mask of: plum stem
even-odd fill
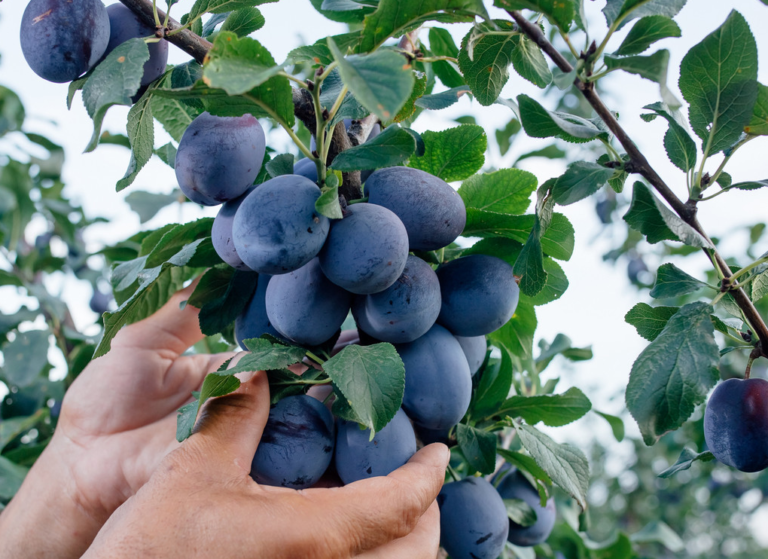
[[[319,364],[322,365],[325,361],[319,357],[314,354],[313,352],[307,350],[306,355],[309,357]]]
[[[446,469],[455,482],[456,482],[460,481],[460,477],[453,467],[449,464],[446,467]]]

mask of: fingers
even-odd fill
[[[420,519],[415,529],[408,535],[376,549],[369,551],[357,556],[357,559],[435,559],[438,553],[440,538],[440,515],[437,501],[433,503]]]

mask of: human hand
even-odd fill
[[[296,490],[257,485],[250,476],[251,462],[268,418],[269,392],[265,373],[257,373],[234,394],[208,401],[202,411],[195,434],[163,461],[148,483],[109,519],[84,557],[90,559],[155,556],[167,558],[210,557],[286,559],[300,557],[308,559],[341,559],[349,557],[368,559],[433,559],[437,554],[439,539],[439,515],[435,500],[442,485],[449,452],[445,446],[438,444],[424,448],[405,465],[388,476],[368,479],[339,488]]]
[[[197,310],[188,305],[182,311],[179,304],[191,295],[192,287],[178,293],[159,311],[149,318],[121,330],[114,339],[110,353],[94,361],[81,373],[66,394],[57,428],[52,441],[33,467],[19,492],[0,517],[0,557],[78,557],[84,553],[103,524],[116,509],[145,483],[165,456],[178,446],[175,437],[176,411],[200,385],[206,374],[218,368],[231,354],[181,356],[183,352],[203,338],[198,323]],[[43,542],[38,529],[44,525],[48,531]]]

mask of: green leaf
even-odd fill
[[[226,294],[235,271],[235,269],[225,263],[214,267],[206,271],[201,277],[194,291],[186,303],[198,309],[202,308],[208,302],[224,297]]]
[[[669,263],[659,266],[655,284],[650,293],[651,297],[658,299],[672,298],[694,292],[704,287],[708,287],[708,284],[689,275],[673,264]]]
[[[522,444],[538,464],[557,485],[577,501],[584,511],[587,507],[586,495],[589,483],[589,463],[580,449],[567,444],[559,444],[533,427],[523,424],[516,430]]]
[[[332,188],[326,187],[315,203],[316,210],[321,214],[331,219],[343,219],[343,214],[339,200],[338,185]]]
[[[150,100],[151,106],[151,112],[154,118],[160,122],[164,128],[176,142],[180,141],[183,134],[186,129],[199,114],[203,113],[203,105],[198,101],[186,102],[178,98],[165,97],[159,94],[156,88]],[[170,84],[170,77],[166,77],[161,83],[161,87]]]
[[[265,23],[264,17],[258,9],[254,7],[249,7],[236,10],[231,12],[222,25],[221,32],[230,32],[234,33],[239,37],[244,37],[263,27]]]
[[[678,241],[688,245],[700,248],[712,248],[710,243],[700,234],[680,218],[658,199],[644,183],[637,181],[634,186],[632,200],[629,210],[623,219],[633,228],[646,235],[648,242],[654,244],[664,240]]]
[[[552,144],[543,148],[531,151],[523,154],[518,157],[515,163],[516,164],[523,160],[531,158],[540,157],[550,159],[560,159],[565,158],[567,154],[560,147],[555,144]]]
[[[449,31],[445,29],[437,27],[430,27],[428,36],[430,49],[433,55],[458,58],[459,50],[454,41]],[[447,61],[439,61],[432,63],[432,68],[435,74],[446,87],[451,88],[456,88],[467,84],[455,64]]]
[[[663,478],[669,478],[681,471],[688,470],[695,461],[709,462],[710,461],[715,460],[715,456],[709,450],[701,453],[697,453],[689,448],[685,447],[681,453],[677,461],[670,467],[658,474],[658,477]]]
[[[338,11],[321,9],[324,2],[324,0],[310,0],[313,6],[317,11],[330,20],[342,23],[357,24],[361,23],[365,15],[371,12],[371,10],[367,8],[354,10],[348,10]]]
[[[25,118],[25,111],[20,99],[16,93],[4,86],[0,86],[0,137],[10,132],[20,130]]]
[[[425,146],[425,152],[423,156],[410,158],[408,166],[413,168],[420,169],[440,178],[447,182],[463,180],[477,172],[483,165],[485,161],[485,152],[487,148],[487,138],[482,127],[470,124],[466,124],[439,132],[427,131],[422,135]]]
[[[755,40],[746,21],[740,13],[732,11],[725,23],[701,42],[689,50],[681,64],[679,87],[689,105],[689,119],[694,132],[703,140],[705,157],[727,148],[737,141],[745,126],[749,124],[758,93],[757,80],[757,49]]]
[[[142,253],[147,255],[145,266],[149,268],[158,266],[167,260],[190,243],[201,238],[210,237],[214,218],[202,218],[194,221],[178,225],[173,225],[167,230],[158,230],[161,234],[157,241],[148,236],[142,246]]]
[[[608,422],[612,430],[614,437],[617,442],[623,442],[625,435],[625,428],[623,420],[619,417],[602,412],[592,409],[593,412],[602,417]]]
[[[607,133],[597,126],[593,122],[578,116],[555,111],[548,111],[537,101],[526,95],[522,94],[517,97],[522,125],[528,135],[537,138],[556,137],[572,143],[583,143],[601,136],[607,139]]]
[[[222,31],[217,36],[212,49],[208,52],[203,79],[208,86],[221,89],[232,95],[244,94],[261,85],[278,74],[282,69],[284,65],[275,65],[274,59],[267,49],[254,39],[248,37],[240,38],[234,33]]]
[[[682,123],[677,120],[670,109],[662,103],[654,103],[643,108],[653,111],[667,120],[669,124],[669,128],[664,137],[664,145],[668,156],[671,162],[680,169],[686,172],[695,167],[697,158],[696,145],[687,130],[683,127]]]
[[[754,190],[768,186],[768,178],[763,180],[742,182],[731,185],[731,188],[735,188],[741,190]]]
[[[198,403],[198,411],[209,398],[224,396],[230,394],[235,391],[240,387],[240,380],[236,378],[232,372],[228,371],[209,373],[205,378],[200,391],[200,395]]]
[[[471,21],[476,14],[487,19],[487,12],[483,5],[482,0],[422,0],[418,2],[408,2],[404,3],[400,0],[380,0],[376,11],[365,17],[360,52],[367,52],[373,51],[389,38],[398,36],[410,29],[414,29],[427,21],[435,19],[453,21]]]
[[[519,286],[521,291],[527,296],[532,297],[538,294],[545,286],[547,282],[547,274],[543,266],[543,253],[541,241],[542,235],[542,226],[540,218],[536,214],[533,228],[520,253],[517,260],[514,265],[514,275],[520,277]]]
[[[175,160],[177,152],[177,148],[171,143],[169,142],[158,148],[153,151],[165,164],[169,166],[173,169],[175,169]]]
[[[0,455],[0,501],[7,501],[13,498],[20,488],[29,470],[29,468],[15,464],[5,457]]]
[[[604,58],[604,62],[609,71],[619,70],[638,75],[643,78],[659,84],[660,92],[662,100],[670,106],[679,107],[681,103],[668,88],[667,83],[668,66],[670,54],[668,50],[662,49],[648,56],[634,56],[619,58],[607,55]]]
[[[300,363],[306,354],[306,350],[297,346],[288,346],[278,343],[273,343],[268,340],[261,338],[244,340],[245,347],[250,353],[241,359],[236,366],[232,369],[235,373],[244,372],[250,372],[262,370],[275,370],[284,368],[297,363]]]
[[[507,397],[511,389],[513,377],[513,365],[508,352],[502,348],[501,353],[501,361],[493,366],[486,367],[481,376],[480,381],[472,399],[472,415],[479,417],[490,417],[498,407]]]
[[[556,180],[552,190],[555,201],[560,205],[569,205],[579,201],[597,192],[614,174],[614,170],[597,164],[584,161],[578,161],[569,166],[566,172]]]
[[[768,271],[758,274],[752,282],[752,292],[751,297],[754,302],[756,302],[760,300],[768,294]]]
[[[154,122],[150,103],[151,95],[151,90],[144,94],[138,102],[129,110],[128,117],[127,130],[131,145],[131,156],[128,168],[123,178],[116,183],[118,192],[131,185],[140,171],[153,155],[154,151]]]
[[[636,544],[659,543],[663,545],[672,552],[677,553],[685,550],[685,545],[682,539],[665,523],[661,521],[652,521],[642,529],[634,534],[630,537],[631,541]]]
[[[178,442],[182,442],[191,436],[193,430],[195,425],[199,408],[199,403],[196,398],[194,401],[179,408],[177,415],[177,424],[176,439]]]
[[[639,335],[649,341],[655,340],[662,331],[670,319],[679,309],[679,307],[652,307],[645,303],[637,303],[625,316],[625,321],[629,324],[635,327]]]
[[[768,87],[762,84],[758,83],[758,96],[753,109],[752,116],[748,124],[744,129],[747,134],[754,135],[768,135]]]
[[[502,128],[496,130],[495,134],[500,153],[503,157],[508,152],[516,136],[522,128],[520,121],[516,118],[513,118]]]
[[[508,518],[513,522],[524,527],[534,525],[537,519],[537,514],[528,503],[520,499],[503,499],[507,512]]]
[[[332,164],[333,169],[341,171],[347,171],[373,169],[395,166],[407,160],[416,151],[416,142],[411,134],[397,125],[390,125],[372,140],[344,151],[335,158]]]
[[[405,383],[405,370],[401,359],[391,344],[380,343],[369,346],[350,345],[327,361],[323,368],[347,401],[364,426],[371,430],[371,436],[382,429],[394,416],[401,405]]]
[[[293,174],[294,166],[294,155],[289,153],[287,154],[280,154],[273,158],[265,164],[265,167],[270,176],[274,178],[280,176]]]
[[[307,63],[313,65],[328,65],[334,62],[334,58],[328,46],[326,38],[322,38],[313,44],[296,48],[290,52],[287,59],[293,63]],[[361,31],[355,31],[355,32],[337,35],[331,37],[340,50],[345,53],[350,49],[355,50],[361,38]]]
[[[501,405],[496,414],[500,416],[521,417],[530,425],[534,425],[539,422],[551,427],[557,427],[569,424],[579,419],[589,412],[592,406],[590,401],[579,388],[572,387],[563,394],[551,395],[524,396],[516,395],[509,398]]]
[[[474,175],[466,179],[458,191],[463,200],[466,207],[481,210],[499,213],[519,215],[524,213],[530,205],[531,194],[536,190],[537,184],[536,176],[529,172],[518,169],[501,169],[494,172]]]
[[[245,8],[278,1],[276,0],[196,0],[196,1],[189,13],[189,20],[197,18],[206,13],[219,14]]]
[[[499,447],[497,452],[507,463],[527,472],[537,480],[540,480],[544,485],[551,486],[552,481],[548,474],[540,467],[532,457],[516,451],[512,451]]]
[[[125,200],[133,211],[139,215],[140,223],[143,224],[151,219],[163,208],[171,204],[179,201],[180,192],[175,190],[169,194],[159,194],[142,191],[135,191],[126,196]]]
[[[19,436],[31,429],[39,422],[46,417],[48,413],[47,408],[39,410],[33,415],[25,417],[16,417],[4,420],[0,425],[0,452],[11,442]]]
[[[511,21],[494,20],[494,24],[502,29],[497,31],[492,24],[483,24],[478,28],[473,28],[463,39],[458,59],[460,69],[473,94],[481,105],[490,106],[496,101],[509,78],[509,67],[512,62],[512,55],[519,41],[519,35],[511,30],[515,27]],[[523,64],[522,60],[518,58],[518,64]]]
[[[415,105],[428,110],[441,110],[449,107],[453,105],[464,95],[470,93],[468,85],[461,85],[436,94],[424,95],[415,101]]]
[[[457,440],[460,448],[469,465],[475,470],[484,475],[488,475],[493,473],[495,469],[496,447],[497,442],[494,434],[486,432],[464,424],[457,425]]]
[[[301,376],[297,375],[293,372],[287,369],[266,370],[269,383],[271,403],[274,404],[287,397],[304,394],[314,385],[318,377],[324,374],[322,371],[318,370],[313,367],[309,367]]]
[[[130,106],[134,95],[138,92],[144,72],[144,64],[149,58],[149,52],[146,44],[143,39],[137,38],[129,40],[115,48],[95,69],[83,88],[83,100],[87,111],[94,123],[94,131],[91,139],[85,151],[89,152],[96,148],[101,132],[102,121],[108,109],[115,104]]]
[[[533,355],[533,339],[537,325],[537,321],[534,306],[527,301],[521,298],[517,308],[512,318],[503,326],[498,330],[488,335],[488,337],[494,344],[502,346],[513,355],[522,358],[531,358]]]
[[[563,31],[568,31],[575,16],[575,3],[571,0],[495,0],[494,5],[503,9],[514,10],[529,9],[543,14],[555,24]]]
[[[2,354],[4,358],[3,366],[0,372],[7,382],[18,387],[25,387],[33,384],[48,363],[48,354],[50,334],[49,330],[34,330],[21,333],[17,332],[14,341],[2,345]]]
[[[661,15],[652,15],[640,19],[632,28],[621,44],[615,54],[623,56],[640,54],[649,48],[651,44],[663,39],[673,37],[681,37],[681,31],[679,27],[671,18]]]
[[[719,378],[719,351],[713,335],[714,330],[710,316],[714,310],[710,305],[702,303],[691,303],[681,308],[669,321],[661,333],[640,355],[633,365],[626,393],[626,406],[639,425],[645,444],[652,445],[666,432],[679,428],[690,416],[696,406],[704,401],[707,394]]]
[[[200,309],[199,318],[200,328],[203,334],[210,336],[223,332],[226,328],[234,322],[238,315],[242,313],[256,289],[258,276],[252,272],[236,270],[232,276],[227,289],[223,296],[208,302]]]
[[[552,74],[548,66],[547,61],[540,49],[531,39],[524,35],[518,34],[513,37],[513,43],[515,43],[515,47],[511,54],[511,61],[516,72],[525,79],[537,86],[541,88],[547,87],[552,81]]]
[[[608,0],[606,5],[603,10],[608,25],[611,26],[620,16],[623,20],[618,28],[619,29],[633,19],[656,15],[661,15],[671,18],[675,17],[685,5],[688,0]]]

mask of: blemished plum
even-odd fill
[[[315,163],[311,160],[307,158],[304,158],[295,163],[294,168],[294,174],[305,177],[312,181],[312,182],[316,183],[318,179],[317,167]]]
[[[416,451],[416,440],[413,428],[404,411],[400,409],[389,423],[370,440],[370,429],[361,429],[357,423],[340,420],[337,429],[335,456],[336,469],[342,481],[346,484],[376,476],[385,476],[405,464]]]
[[[424,336],[408,344],[398,344],[396,348],[405,366],[405,384],[403,407],[410,418],[419,425],[431,429],[447,429],[459,423],[469,407],[472,390],[472,381],[468,364],[459,342],[442,326],[434,325]]]
[[[266,292],[272,276],[264,274],[259,274],[258,277],[257,289],[243,311],[237,318],[235,322],[235,337],[237,342],[241,348],[245,349],[244,340],[258,338],[265,334],[269,334],[279,339],[283,337],[272,326],[267,316],[266,309]]]
[[[334,442],[334,420],[327,408],[320,401],[305,395],[283,398],[270,410],[269,417],[252,463],[251,475],[256,482],[264,485],[288,487],[294,489],[302,489],[313,486],[327,470],[333,456]]]
[[[386,208],[364,203],[360,203],[347,207],[343,220],[333,221],[327,240],[320,254],[320,262],[324,273],[332,282],[355,294],[371,294],[383,291],[395,283],[404,270],[408,255],[408,241],[406,229],[396,215]]]
[[[437,321],[457,336],[470,337],[485,335],[499,329],[514,315],[519,299],[519,288],[514,278],[513,268],[501,259],[491,256],[478,254],[458,258],[438,268],[437,273],[440,282],[442,301],[442,308]]]
[[[221,259],[226,263],[236,269],[246,271],[251,270],[244,263],[236,251],[233,240],[233,226],[235,215],[241,204],[256,186],[252,186],[241,196],[222,205],[215,219],[212,227],[211,238],[214,248]]]
[[[284,274],[300,269],[317,255],[327,238],[330,226],[328,218],[317,212],[314,204],[321,194],[319,187],[306,177],[295,175],[282,175],[265,182],[248,195],[237,210],[233,225],[233,238],[235,250],[246,266],[259,273]]]
[[[471,375],[474,376],[478,371],[485,359],[487,351],[487,342],[485,336],[477,336],[469,337],[455,336],[462,348],[467,359],[469,366]]]
[[[22,52],[30,68],[42,78],[55,83],[63,83],[74,80],[98,63],[105,52],[110,38],[110,23],[106,8],[100,0],[31,0],[25,10],[22,18],[20,35]]]
[[[329,281],[322,272],[318,259],[313,259],[303,267],[291,273],[272,277],[267,288],[266,297],[266,309],[269,322],[283,336],[299,344],[317,346],[330,339],[340,328],[350,309],[352,296],[348,292]]]
[[[436,274],[427,263],[415,256],[409,255],[403,273],[393,285],[380,293],[357,296],[353,304],[352,312],[359,327],[371,336],[379,340],[392,343],[404,343],[411,342],[422,336],[434,325],[441,308],[440,286]]]
[[[460,481],[445,484],[437,499],[440,510],[441,545],[448,553],[452,559],[496,559],[501,555],[507,540],[509,525],[506,509],[502,498],[493,486],[483,478],[470,477]]]
[[[116,3],[106,7],[110,22],[110,33],[109,42],[104,55],[106,56],[123,43],[134,38],[145,38],[155,35],[155,28],[144,24],[134,12],[122,4]],[[158,42],[147,44],[150,58],[144,65],[144,72],[141,82],[141,86],[145,86],[162,76],[166,68],[168,56],[168,44],[165,39]]]
[[[365,192],[369,199],[369,203],[386,207],[392,211],[401,219],[407,231],[411,250],[434,250],[447,246],[461,234],[466,223],[466,211],[463,200],[451,186],[441,179],[423,171],[405,167],[392,167],[375,171],[365,182]]]
[[[518,469],[513,467],[498,474],[502,479],[496,486],[497,490],[503,499],[519,499],[524,501],[533,509],[537,516],[536,522],[530,526],[521,526],[510,519],[508,540],[513,544],[522,547],[528,547],[540,544],[547,540],[554,526],[556,518],[556,510],[554,497],[550,497],[545,506],[541,506],[538,492],[521,473]]]
[[[214,206],[240,197],[254,182],[260,170],[265,153],[266,143],[263,130],[257,119],[250,115],[239,117],[218,117],[205,112],[196,118],[185,131],[179,144],[175,162],[176,178],[181,189],[190,200],[201,205]]]
[[[768,381],[757,378],[743,380],[732,378],[724,381],[714,390],[707,404],[704,419],[704,434],[708,448],[720,462],[744,472],[758,472],[768,467]]]

